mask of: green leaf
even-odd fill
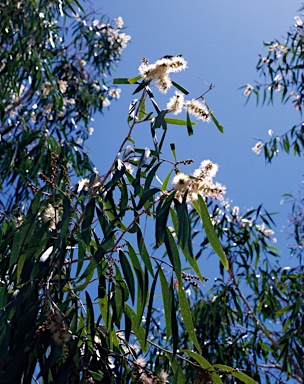
[[[201,353],[201,349],[198,341],[194,327],[191,313],[189,305],[183,285],[180,281],[178,284],[178,294],[180,309],[182,316],[184,321],[185,327],[192,341],[199,352]]]
[[[156,172],[161,164],[163,163],[161,162],[159,162],[153,167],[147,176],[144,187],[144,191],[148,190],[150,187],[153,180],[155,176]]]
[[[149,199],[157,193],[159,193],[161,191],[160,188],[152,188],[143,192],[143,193],[139,201],[137,208],[137,210],[140,210]]]
[[[137,301],[136,305],[137,311],[135,318],[135,326],[139,326],[141,321],[142,315],[146,304],[148,292],[148,277],[147,272],[145,274],[142,269],[136,253],[131,244],[126,241],[127,245],[128,245],[129,255],[132,264],[137,278]]]
[[[124,275],[125,279],[129,289],[132,300],[132,304],[134,304],[135,298],[135,286],[133,272],[130,265],[128,260],[125,254],[122,250],[119,250],[119,255],[120,261]]]
[[[220,369],[226,372],[228,372],[232,375],[246,384],[257,384],[257,382],[245,374],[235,369],[225,365],[220,364],[216,364],[212,366],[219,369]]]
[[[160,267],[159,267],[154,277],[151,288],[150,293],[150,297],[149,301],[148,306],[146,317],[146,331],[145,338],[148,339],[148,336],[150,332],[150,324],[152,316],[152,311],[154,296],[155,289],[158,277],[159,271],[160,271]]]
[[[147,350],[147,345],[145,337],[145,331],[143,327],[138,325],[137,324],[137,316],[136,314],[131,307],[127,304],[125,304],[124,311],[124,312],[128,317],[131,321],[132,327],[135,335],[140,345],[144,352]]]
[[[185,249],[188,245],[190,250],[191,248],[191,241],[192,243],[191,235],[191,231],[188,213],[188,208],[186,203],[182,203],[176,202],[175,207],[176,205],[176,209],[178,216],[178,234],[177,232],[178,239],[178,243],[182,249]]]
[[[205,202],[203,198],[199,195],[198,198],[198,204],[197,202],[193,202],[193,206],[196,210],[202,219],[205,231],[210,244],[215,252],[219,257],[222,263],[226,270],[229,270],[229,264],[226,255],[218,238],[212,223],[210,219],[210,216]]]
[[[93,352],[94,337],[95,333],[94,318],[94,312],[92,302],[90,296],[86,290],[85,293],[86,297],[87,317],[86,325],[87,335],[87,340],[88,346]]]
[[[104,373],[103,375],[102,371],[94,372],[90,370],[88,370],[89,374],[93,379],[97,381],[101,381],[104,377]]]
[[[207,104],[205,104],[208,110],[212,120],[220,132],[223,133],[224,131],[224,126],[219,124],[218,120],[215,117],[209,108]]]
[[[190,119],[189,113],[188,110],[186,115],[187,117],[187,126],[188,136],[189,136],[193,135],[194,131],[193,133],[192,123]]]
[[[145,265],[152,276],[154,276],[154,273],[153,268],[151,262],[150,256],[147,250],[141,230],[139,229],[137,232],[137,239],[139,252]]]
[[[23,248],[27,248],[27,245],[30,240],[33,233],[35,231],[36,225],[35,226],[36,218],[40,205],[40,199],[42,194],[42,190],[39,190],[35,196],[30,207],[29,212],[21,226],[18,228],[16,236],[15,236],[10,257],[9,267],[13,266],[17,261],[21,253]]]
[[[119,267],[115,263],[115,269],[116,273],[115,280],[116,281],[114,290],[114,304],[112,300],[112,304],[111,302],[113,309],[113,320],[118,328],[120,328],[120,323],[123,312],[124,305],[127,300],[128,300],[129,296],[129,291],[127,285],[123,279],[121,272]]]
[[[176,360],[172,355],[167,352],[166,353],[171,366],[174,373],[174,378],[173,376],[172,384],[185,384],[187,380],[183,373],[182,369]]]
[[[172,291],[169,286],[163,271],[161,267],[159,267],[160,281],[161,283],[162,295],[164,306],[165,319],[166,327],[166,337],[168,341],[172,333],[172,328],[171,326],[172,322],[171,318],[172,308]]]
[[[154,121],[153,126],[151,126],[155,129],[158,128],[163,127],[163,129],[166,129],[167,127],[167,125],[165,117],[168,112],[167,110],[161,110],[158,114]]]
[[[186,95],[190,94],[188,93],[190,92],[183,87],[177,83],[173,81],[172,80],[172,85],[178,89],[179,90]]]
[[[172,118],[165,118],[165,121],[169,124],[184,126],[187,126],[188,125],[188,121],[187,120]],[[192,122],[190,122],[192,126],[198,125],[196,124],[198,123],[190,121]]]
[[[86,209],[84,218],[82,224],[81,234],[82,238],[86,244],[89,244],[91,239],[91,225],[94,217],[95,203],[95,198],[93,198],[89,203]]]
[[[138,119],[141,120],[145,119],[146,115],[146,111],[145,98],[143,97],[142,96],[139,107]]]
[[[172,201],[173,200],[176,193],[176,191],[172,192],[168,197],[162,196],[156,210],[155,231],[155,235],[156,245],[157,247],[161,245],[163,243],[165,235],[167,222],[170,208]],[[166,201],[163,203],[164,199]]]
[[[170,143],[171,152],[172,152],[174,160],[176,161],[176,151],[175,144],[174,143]]]
[[[163,190],[163,192],[167,190],[168,185],[171,178],[171,177],[173,170],[171,170],[166,177],[162,185],[161,190],[162,192]]]
[[[218,384],[223,384],[223,383],[220,377],[216,372],[213,366],[203,357],[197,353],[193,351],[189,350],[182,350],[181,352],[187,353],[190,356],[199,363],[202,368],[208,371],[213,381],[213,383]]]
[[[150,80],[149,81],[143,80],[135,90],[133,93],[133,95],[139,92],[144,89],[148,84],[149,86]]]
[[[113,79],[113,84],[133,84],[140,80],[141,78],[141,76],[135,76],[137,77],[129,78],[117,78]]]
[[[181,263],[177,246],[171,232],[167,226],[166,229],[164,239],[166,248],[170,261],[173,266],[174,271],[176,272],[176,276],[178,280],[178,282],[182,284],[181,273]]]

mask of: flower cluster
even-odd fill
[[[48,205],[44,212],[43,216],[43,220],[45,223],[49,223],[49,225],[48,229],[51,231],[56,229],[56,224],[57,224],[59,219],[58,214],[55,209],[51,204],[48,204]]]
[[[213,183],[213,178],[216,174],[218,170],[218,165],[213,163],[209,160],[205,160],[201,162],[201,163],[199,168],[194,171],[193,176],[190,176],[183,173],[179,173],[174,177],[172,182],[174,188],[177,192],[175,197],[181,201],[182,201],[186,194],[186,201],[194,201],[198,199],[198,195],[204,197],[210,197],[216,199],[222,200],[225,193],[226,187],[221,184],[217,182]]]
[[[264,148],[264,143],[260,141],[259,142],[258,141],[252,149],[253,152],[258,155],[261,153],[263,146]]]
[[[296,16],[295,18],[297,30],[299,36],[303,41],[304,39],[304,27],[303,22],[299,16]]]
[[[143,79],[147,81],[155,80],[155,84],[161,93],[166,93],[170,87],[171,87],[172,83],[169,77],[169,73],[174,72],[179,72],[187,68],[187,62],[180,56],[174,56],[170,57],[165,57],[156,61],[156,62],[152,64],[148,64],[148,62],[145,58],[139,68],[139,72]]]
[[[186,104],[186,108],[190,114],[194,115],[198,120],[202,120],[206,122],[209,122],[210,120],[210,114],[208,109],[204,102],[204,100],[200,101],[196,99],[192,99],[191,101],[187,101]]]
[[[254,88],[251,84],[247,84],[247,86],[244,92],[245,97],[246,96],[249,96],[253,90]]]

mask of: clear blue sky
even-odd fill
[[[181,74],[177,74],[174,79],[190,90],[190,96],[197,97],[208,88],[195,75],[216,86],[206,97],[206,101],[219,121],[225,128],[225,134],[221,135],[213,123],[208,124],[199,122],[192,137],[187,136],[186,129],[176,126],[169,126],[167,147],[171,141],[176,144],[178,158],[194,158],[195,164],[187,171],[192,172],[203,159],[209,159],[219,164],[220,170],[216,179],[227,186],[227,197],[233,200],[233,204],[245,209],[257,206],[262,203],[269,212],[283,212],[277,219],[276,235],[280,247],[286,235],[280,233],[282,225],[286,223],[287,207],[280,206],[280,201],[283,194],[289,192],[297,193],[303,172],[302,160],[283,153],[270,164],[266,164],[262,156],[255,155],[251,149],[256,142],[255,138],[267,139],[267,132],[270,128],[278,135],[300,121],[300,116],[292,106],[283,106],[277,101],[274,106],[257,107],[253,99],[245,106],[246,99],[238,88],[259,78],[255,68],[259,53],[266,54],[263,43],[284,36],[293,22],[301,2],[282,0],[222,1],[192,0],[187,1],[175,0],[142,2],[133,0],[98,1],[94,0],[93,6],[113,19],[122,15],[126,28],[125,32],[133,37],[125,50],[114,77],[131,77],[137,75],[141,58],[146,57],[151,63],[164,55],[182,54],[188,62],[188,69]],[[96,116],[94,124],[95,131],[88,144],[93,151],[91,157],[100,172],[105,172],[110,165],[128,128],[126,121],[128,108],[134,88],[130,86],[122,86],[122,96],[118,102],[113,101],[109,111],[105,111],[104,116]],[[153,148],[148,125],[137,128],[136,139],[138,146]]]

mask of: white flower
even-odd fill
[[[123,18],[120,16],[117,18],[113,20],[116,22],[118,28],[121,29],[123,27],[124,23]]]
[[[69,99],[64,99],[64,103],[66,104],[75,105],[75,103],[76,103],[74,98],[67,98]]]
[[[56,224],[58,221],[58,212],[56,215],[56,212],[54,208],[51,204],[48,204],[48,205],[44,212],[43,216],[43,220],[45,223],[49,222],[49,226],[48,229],[51,230],[55,230],[56,228]]]
[[[160,379],[161,377],[162,382],[167,383],[169,383],[168,377],[169,379],[169,374],[162,369],[159,374]]]
[[[82,145],[83,143],[83,139],[79,137],[76,139],[76,143],[79,145]]]
[[[82,189],[88,190],[88,188],[90,180],[88,178],[85,178],[81,179],[78,183],[77,193],[81,192]]]
[[[102,104],[104,107],[108,107],[111,103],[109,99],[108,98],[104,98]]]
[[[252,91],[253,91],[254,87],[252,85],[248,84],[247,85],[247,86],[244,92],[245,97],[246,96],[249,96]]]
[[[67,81],[63,80],[59,80],[58,82],[58,86],[61,93],[65,93],[68,87],[68,85]]]
[[[163,77],[167,74],[169,61],[166,59],[161,59],[156,62],[156,63],[148,65],[146,62],[142,63],[139,68],[139,72],[142,77],[146,80],[148,81],[154,79],[158,79]]]
[[[270,129],[269,131],[268,129],[268,134],[271,138],[274,134],[274,131]]]
[[[92,135],[94,131],[94,129],[95,128],[92,127],[88,128],[88,131],[89,135]]]
[[[167,104],[166,108],[176,115],[182,112],[183,107],[184,103],[184,96],[181,92],[177,91],[175,91],[175,95],[174,96],[170,98],[169,102]]]
[[[108,92],[109,97],[115,98],[118,99],[120,98],[121,89],[117,88],[118,89],[110,89]]]
[[[296,24],[297,27],[303,27],[303,22],[299,16],[295,16]]]
[[[264,147],[264,143],[260,141],[259,142],[258,141],[252,149],[253,152],[258,155],[260,154],[263,147]]]
[[[52,88],[52,87],[51,83],[47,82],[43,84],[42,87],[42,93],[44,97],[47,97],[49,93]]]
[[[170,72],[179,72],[186,69],[187,67],[187,63],[185,59],[183,57],[179,56],[173,56],[170,60],[168,67],[169,67],[168,70]]]
[[[165,94],[169,89],[171,87],[172,83],[168,75],[163,75],[165,76],[160,77],[157,79],[155,84],[156,86],[160,92]]]
[[[279,74],[274,77],[274,82],[280,82],[278,81],[282,80],[282,74]]]
[[[184,192],[187,190],[191,183],[191,180],[189,176],[183,173],[179,173],[173,178],[172,182],[174,189],[180,192]]]
[[[206,176],[215,177],[217,172],[218,172],[219,167],[218,164],[211,162],[211,160],[203,160],[200,165],[199,170],[200,168],[201,173],[203,172],[205,177]]]
[[[132,175],[134,171],[134,169],[130,163],[126,162],[125,164],[126,170],[126,172],[130,173]]]
[[[167,77],[169,73],[174,72],[178,72],[186,68],[187,62],[180,56],[173,56],[171,57],[165,57],[158,60],[153,64],[148,65],[146,61],[142,63],[139,69],[139,73],[144,79],[148,81],[153,79],[162,82],[165,80],[160,80]],[[165,81],[169,83],[167,79]]]
[[[274,234],[274,231],[270,229],[266,228],[265,224],[263,223],[260,225],[256,225],[257,229],[261,232],[267,237],[269,237]]]
[[[78,64],[81,70],[82,69],[84,69],[82,68],[86,65],[86,61],[82,59],[80,59],[78,60]]]
[[[210,120],[210,114],[205,104],[199,100],[193,99],[191,101],[187,101],[186,104],[185,108],[187,109],[189,113],[193,115],[199,120],[206,121],[204,122],[209,122]]]

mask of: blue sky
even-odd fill
[[[185,128],[177,126],[170,126],[167,138],[167,153],[169,158],[169,142],[175,142],[178,159],[191,158],[195,159],[195,165],[184,170],[190,173],[205,159],[210,159],[221,167],[216,179],[227,186],[227,197],[233,200],[233,204],[245,209],[257,206],[262,203],[269,212],[283,212],[275,218],[277,223],[276,236],[279,240],[278,245],[282,246],[285,235],[280,233],[281,227],[285,224],[288,207],[281,207],[280,202],[283,193],[297,192],[303,173],[302,160],[282,153],[270,164],[266,164],[262,156],[255,155],[251,149],[256,142],[255,138],[267,139],[267,132],[270,128],[277,134],[282,133],[296,123],[300,122],[300,116],[291,105],[282,106],[278,99],[274,106],[257,107],[253,98],[245,107],[246,99],[239,87],[259,79],[255,67],[258,60],[258,54],[267,55],[262,42],[282,38],[294,22],[294,18],[300,6],[300,2],[277,0],[232,1],[176,0],[142,2],[131,0],[121,0],[102,2],[94,0],[93,7],[108,15],[111,19],[122,16],[125,22],[126,32],[132,38],[113,77],[132,77],[137,75],[141,58],[146,57],[151,63],[164,55],[182,54],[188,63],[188,69],[184,72],[176,75],[173,79],[189,89],[191,97],[197,97],[207,90],[207,86],[197,76],[216,86],[206,97],[206,101],[216,117],[225,128],[223,136],[212,123],[200,123],[194,128],[195,134],[189,138]],[[90,155],[98,170],[102,173],[110,166],[121,142],[127,133],[127,112],[134,88],[130,86],[122,86],[122,95],[118,102],[112,102],[109,111],[105,111],[103,116],[96,116],[93,125],[95,130],[87,145],[93,150]],[[153,147],[148,126],[138,126],[135,136],[138,147]],[[167,100],[174,92],[168,93],[168,98],[159,97],[155,90],[155,99],[164,107]]]

